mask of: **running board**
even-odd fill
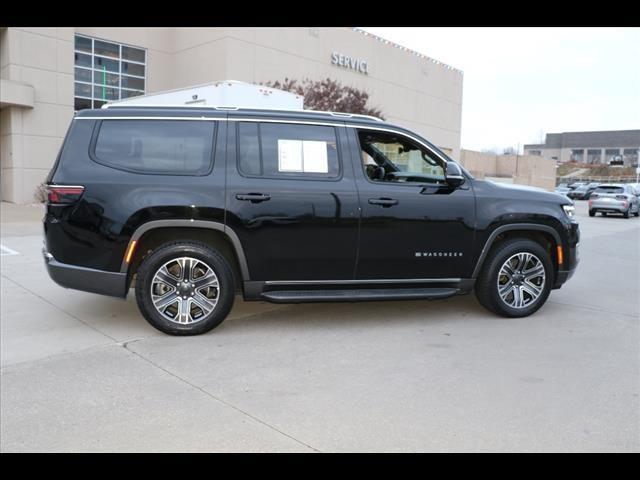
[[[268,302],[277,303],[333,302],[347,301],[345,302],[388,300],[431,299],[440,299],[450,297],[459,293],[459,290],[455,288],[405,288],[379,289],[322,290],[284,290],[263,292],[260,297]]]

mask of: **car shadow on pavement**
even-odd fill
[[[245,302],[241,296],[236,296],[233,308],[226,320],[209,334],[243,330],[252,331],[267,329],[313,330],[318,329],[342,329],[346,330],[368,326],[384,325],[388,323],[401,324],[421,322],[453,322],[490,317],[497,321],[505,319],[494,315],[484,309],[472,294],[440,300],[416,300],[369,302],[348,302],[285,304],[273,304],[265,302]],[[84,298],[75,300],[74,315],[86,319],[87,323],[104,332],[117,332],[116,337],[127,338],[164,335],[149,325],[138,310],[132,290],[126,301],[80,294]],[[87,318],[90,311],[91,317]]]

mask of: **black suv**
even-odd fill
[[[372,117],[326,112],[200,107],[113,106],[105,109],[80,111],[74,118],[48,181],[44,258],[51,278],[65,287],[124,298],[134,285],[139,308],[150,324],[167,333],[183,335],[204,333],[223,322],[239,289],[246,300],[264,300],[278,303],[399,299],[437,299],[475,291],[482,306],[507,317],[527,316],[542,306],[552,289],[559,288],[572,274],[578,261],[579,232],[570,199],[537,189],[503,185],[477,180],[428,141],[413,132]]]

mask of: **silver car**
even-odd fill
[[[601,184],[591,195],[588,202],[589,210],[589,216],[593,217],[598,211],[604,216],[610,213],[615,213],[622,214],[626,219],[632,214],[636,216],[640,216],[640,202],[636,191],[633,186],[626,184]]]

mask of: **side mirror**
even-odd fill
[[[460,167],[457,163],[453,162],[448,162],[446,166],[445,179],[446,183],[452,188],[456,188],[463,184],[465,180],[465,178]]]

